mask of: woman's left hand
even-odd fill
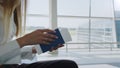
[[[36,49],[34,48],[36,47],[32,47],[32,53],[35,54],[37,53]]]
[[[51,48],[50,52],[51,52],[58,49],[59,48],[65,46],[63,44],[59,44],[58,46]],[[36,50],[34,46],[32,49],[32,53],[35,54],[38,52]]]
[[[62,44],[58,44],[58,46],[51,48],[50,52],[51,52],[58,49],[59,48],[65,46]]]

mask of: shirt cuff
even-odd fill
[[[35,44],[35,48],[38,54],[39,54],[43,53],[41,48],[40,45],[40,44],[36,45]]]
[[[21,49],[21,55],[22,59],[27,59],[32,60],[35,56],[36,55],[32,53],[32,47],[34,46],[26,46],[22,48]]]

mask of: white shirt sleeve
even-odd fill
[[[33,59],[36,55],[32,53],[32,47],[34,46],[26,46],[21,49],[21,54],[22,52],[21,57],[22,59],[26,59],[33,60]],[[35,48],[38,54],[39,54],[43,53],[39,44],[38,45],[34,45]]]
[[[19,45],[16,40],[12,40],[14,41],[11,41],[3,45],[0,45],[0,64],[14,64],[22,62],[21,61],[21,57],[19,56],[21,56],[20,52],[21,54]],[[18,59],[15,59],[16,58]],[[13,62],[13,60],[14,60],[14,61]]]
[[[40,45],[40,44],[36,45],[35,44],[35,49],[36,49],[38,54],[39,54],[43,53],[41,48]]]
[[[23,59],[27,59],[32,60],[35,56],[36,55],[32,53],[32,47],[34,46],[26,46],[22,48],[21,49],[21,58]]]

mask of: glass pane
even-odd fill
[[[94,48],[104,48],[114,46],[112,45],[117,46],[113,44],[109,44],[116,41],[115,25],[113,21],[113,20],[99,19],[92,19],[91,22],[91,29],[90,33],[91,31],[90,36],[90,40],[92,44],[91,43],[91,47]],[[93,44],[94,43],[99,43],[97,44]]]
[[[28,16],[27,19],[26,28],[28,29],[25,31],[30,32],[34,30],[39,29],[49,28],[49,18],[47,17],[40,17]]]
[[[115,10],[115,17],[120,17],[120,0],[114,0]]]
[[[28,14],[44,14],[48,15],[49,13],[49,0],[28,0],[28,10],[27,8]]]
[[[71,53],[76,52],[74,53],[84,52],[88,52],[89,50],[89,44],[75,44],[71,43],[73,44],[65,44],[64,47],[60,48],[59,51],[62,52],[67,52]]]
[[[115,22],[116,26],[116,34],[117,42],[120,42],[120,20],[116,20]],[[120,49],[120,44],[118,46]]]
[[[58,15],[66,15],[79,16],[89,16],[89,0],[58,0]]]
[[[73,52],[77,53],[84,52],[88,52],[89,50],[89,44],[69,44],[67,45],[68,49],[67,48],[68,52],[74,53]]]
[[[91,0],[91,16],[96,17],[113,17],[114,16],[113,9],[113,4],[112,0]]]
[[[68,50],[71,51],[90,51],[88,50],[89,48],[89,44],[68,44]]]
[[[84,42],[88,42],[88,35],[89,37],[88,32],[88,27],[89,23],[87,22],[90,20],[86,19],[74,18],[58,18],[58,27],[61,27],[68,28],[71,34],[72,38],[72,42],[79,42],[83,43]]]

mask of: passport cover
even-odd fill
[[[43,53],[48,51],[53,47],[55,47],[59,44],[64,44],[65,42],[61,34],[59,29],[58,28],[54,30],[57,32],[55,34],[58,38],[53,41],[49,44],[48,45],[42,44],[40,44],[40,46],[42,50]]]

